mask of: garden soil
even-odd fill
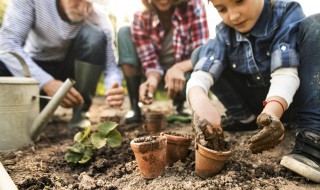
[[[64,158],[67,148],[73,144],[73,137],[80,129],[68,130],[67,123],[72,111],[60,108],[56,111],[52,120],[39,137],[33,144],[9,153],[0,153],[0,160],[16,185],[21,190],[31,190],[52,189],[63,190],[76,189],[83,190],[115,190],[119,189],[128,190],[132,189],[137,190],[185,189],[190,190],[199,189],[272,190],[284,189],[293,190],[305,189],[312,190],[320,189],[320,185],[306,179],[286,169],[279,164],[282,157],[290,152],[294,144],[295,130],[293,126],[287,127],[284,141],[274,149],[258,154],[251,154],[247,146],[247,141],[257,131],[249,132],[235,132],[231,133],[225,132],[225,138],[231,145],[233,154],[219,174],[213,177],[202,179],[195,174],[195,161],[194,141],[191,145],[187,159],[184,163],[179,161],[171,167],[166,167],[165,174],[153,180],[146,180],[141,177],[132,151],[130,147],[130,141],[135,138],[149,135],[144,132],[143,125],[123,125],[123,116],[129,108],[128,99],[121,110],[114,109],[105,105],[103,97],[96,97],[90,110],[91,118],[94,127],[101,121],[112,120],[120,123],[117,129],[121,132],[123,139],[122,146],[115,148],[105,147],[99,150],[94,158],[87,164],[75,164],[67,163]],[[191,125],[176,122],[166,125],[165,131],[182,133],[194,136]],[[143,107],[144,113],[151,110],[164,111],[169,115],[173,110],[171,101],[156,101],[153,105]],[[224,110],[217,100],[212,99],[213,103],[220,107],[223,114]]]

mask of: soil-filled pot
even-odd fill
[[[137,138],[131,141],[130,145],[134,153],[140,173],[145,179],[151,179],[156,178],[161,175],[164,174],[165,170],[166,162],[166,152],[167,140],[165,136],[146,136],[148,137],[143,137]]]
[[[170,166],[171,166],[176,162],[180,160],[180,161],[184,162],[188,154],[190,145],[192,141],[192,137],[189,135],[185,135],[172,132],[171,132],[160,133],[167,138],[167,165]]]
[[[150,111],[152,112],[147,112],[145,115],[145,123],[144,128],[145,126],[145,131],[148,133],[154,133],[159,132],[164,128],[166,120],[165,115],[163,112]]]
[[[195,170],[196,174],[202,178],[212,177],[213,176],[221,171],[226,162],[231,156],[231,150],[219,152],[214,150],[209,149],[197,143],[196,142],[195,149],[196,153],[195,162]]]

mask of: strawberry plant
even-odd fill
[[[85,129],[84,132],[78,132],[74,137],[75,144],[69,148],[65,155],[65,160],[70,163],[80,163],[82,164],[87,162],[94,156],[96,151],[101,148],[105,146],[114,147],[120,146],[122,141],[122,137],[119,131],[115,130],[118,124],[114,122],[102,122],[97,128],[97,132],[92,132],[90,126]]]

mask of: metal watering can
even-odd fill
[[[63,98],[75,83],[72,79],[67,79],[61,87],[45,107],[40,114],[40,105],[39,100],[40,96],[39,91],[39,83],[31,77],[30,73],[26,63],[19,55],[13,52],[7,52],[1,53],[0,54],[8,53],[17,58],[22,65],[25,77],[17,78],[19,77],[0,77],[0,152],[5,152],[14,150],[33,143],[33,140],[35,140],[52,115],[59,105]]]

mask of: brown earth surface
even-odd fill
[[[0,153],[0,160],[19,189],[25,190],[56,189],[60,190],[79,189],[91,190],[95,189],[110,190],[123,189],[127,190],[132,189],[138,190],[142,189],[191,189],[228,189],[243,190],[252,189],[256,190],[263,189],[271,190],[284,189],[294,190],[301,189],[320,189],[320,185],[314,183],[286,169],[279,164],[282,156],[290,152],[294,144],[295,131],[293,127],[287,129],[284,141],[274,149],[258,154],[250,154],[246,142],[255,132],[237,132],[231,133],[225,132],[225,138],[232,145],[233,154],[224,167],[220,174],[206,179],[202,179],[196,175],[194,170],[195,164],[194,142],[189,150],[189,154],[185,163],[179,162],[171,167],[167,167],[164,175],[152,180],[146,180],[141,177],[132,151],[130,147],[130,141],[135,138],[148,135],[144,132],[142,125],[124,125],[122,117],[129,108],[128,99],[121,110],[116,110],[104,105],[102,96],[94,99],[94,103],[90,110],[93,126],[104,120],[113,120],[120,121],[118,128],[123,137],[122,146],[115,148],[105,147],[98,151],[93,160],[84,165],[67,163],[63,158],[68,146],[72,145],[74,135],[78,130],[68,130],[67,121],[71,115],[71,111],[60,108],[56,111],[54,117],[34,144],[9,153]],[[190,124],[175,123],[167,124],[164,130],[194,135]],[[172,111],[171,101],[156,101],[153,105],[143,107],[144,112],[148,110],[163,110],[169,115]],[[217,101],[213,100],[214,104],[221,107],[221,113],[224,109]]]

